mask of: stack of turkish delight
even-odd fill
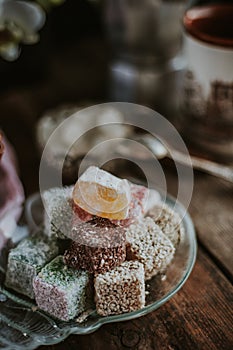
[[[85,310],[94,302],[98,314],[104,316],[129,312],[143,308],[145,304],[145,282],[159,273],[163,273],[174,257],[175,250],[179,243],[183,230],[180,216],[160,201],[160,196],[158,192],[117,177],[92,165],[81,175],[74,186],[50,189],[43,193],[43,199],[46,211],[44,223],[45,228],[44,232],[26,239],[10,252],[6,277],[6,286],[35,299],[38,308],[61,320],[67,321],[72,319]]]

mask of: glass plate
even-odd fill
[[[6,266],[6,258],[9,247],[6,245],[1,253],[0,270],[0,349],[14,350],[21,350],[34,349],[41,345],[48,345],[57,343],[61,341],[71,334],[87,334],[95,331],[104,324],[109,323],[133,319],[147,314],[157,309],[171,298],[183,285],[189,276],[194,265],[197,248],[195,232],[190,216],[186,213],[183,219],[183,223],[185,232],[178,247],[172,263],[168,268],[166,272],[166,277],[159,275],[156,276],[146,283],[146,288],[149,292],[146,298],[146,305],[143,309],[129,313],[104,317],[99,316],[94,310],[90,310],[87,318],[83,320],[78,319],[70,322],[61,322],[36,309],[36,305],[32,301],[21,295],[4,288],[4,274]],[[43,208],[39,193],[27,198],[25,216],[30,229],[34,229],[41,224],[43,216]],[[167,196],[166,203],[173,208],[175,201],[173,197]],[[176,208],[182,217],[185,212],[182,205],[178,204]]]

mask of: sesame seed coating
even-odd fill
[[[127,259],[132,260],[137,260],[143,263],[145,271],[145,279],[147,280],[151,278],[160,272],[164,271],[171,261],[174,255],[175,249],[169,238],[166,237],[161,230],[158,225],[156,225],[153,219],[148,217],[142,219],[139,223],[130,225],[126,232],[126,239],[128,243],[127,248]]]
[[[137,261],[126,261],[119,266],[105,273],[97,275],[94,280],[95,296],[96,307],[97,313],[103,316],[125,313],[126,312],[131,312],[143,308],[145,305],[145,294],[144,271],[143,264]]]
[[[182,224],[182,220],[178,213],[173,210],[167,205],[163,203],[155,205],[153,208],[152,207],[149,211],[147,215],[153,218],[156,224],[160,227],[162,231],[171,241],[175,247],[177,247],[183,234],[184,230],[184,228]]]

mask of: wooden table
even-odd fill
[[[62,343],[52,346],[42,346],[39,350],[90,349],[96,350],[111,349],[137,349],[148,350],[152,349],[177,350],[204,349],[229,350],[233,349],[233,289],[232,285],[233,273],[233,185],[206,175],[196,172],[193,196],[189,211],[195,224],[199,245],[197,259],[193,272],[183,288],[169,301],[159,309],[141,318],[126,322],[106,325],[94,333],[86,336],[70,336]],[[34,83],[30,82],[23,87],[10,88],[0,94],[0,124],[17,151],[22,179],[27,195],[38,190],[38,172],[39,158],[35,143],[34,130],[36,121],[42,112],[49,107],[66,102],[75,102],[85,98],[99,100],[104,94],[105,85],[102,72],[106,70],[106,60],[102,54],[97,54],[95,41],[88,47],[83,41],[81,44],[82,56],[76,54],[76,70],[72,70],[75,61],[70,57],[65,68],[62,66],[63,52],[55,60],[55,55],[50,57],[49,74],[41,81]],[[175,189],[176,173],[171,163],[163,163],[169,186],[169,192],[173,193]],[[87,83],[83,74],[85,70],[89,72],[87,77],[92,77],[91,81]],[[94,59],[96,66],[103,68],[98,70],[91,67]],[[101,52],[100,48],[102,44],[98,42],[98,53]]]

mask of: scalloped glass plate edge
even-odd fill
[[[54,330],[58,331],[52,336],[40,336],[29,331],[28,334],[26,329],[15,324],[13,320],[6,319],[6,322],[1,312],[1,302],[0,305],[0,323],[2,322],[6,323],[10,326],[32,338],[29,344],[16,345],[16,343],[12,343],[1,338],[0,334],[0,349],[8,350],[12,350],[12,344],[15,350],[31,350],[43,345],[52,345],[60,342],[72,334],[89,334],[99,329],[103,325],[109,323],[125,321],[137,318],[145,315],[157,309],[174,296],[181,288],[187,280],[192,270],[195,263],[197,251],[197,244],[195,230],[190,215],[186,212],[183,219],[183,223],[185,230],[185,235],[189,245],[189,252],[187,260],[187,265],[185,271],[179,281],[166,295],[152,303],[139,310],[129,313],[104,317],[98,316],[96,313],[94,316],[99,318],[94,318],[92,323],[84,327],[68,323],[56,323],[56,321],[42,313],[43,317],[54,323]],[[36,203],[37,205],[40,200],[40,196],[39,193],[31,196],[27,199],[26,204],[25,216],[29,226],[32,228],[34,224],[32,214],[32,205]],[[166,203],[170,206],[174,205],[175,199],[169,195],[166,198]],[[179,202],[177,208],[181,215],[186,211]],[[14,294],[9,293],[8,296],[11,300],[10,294],[15,302]],[[4,289],[0,292],[4,293]]]

